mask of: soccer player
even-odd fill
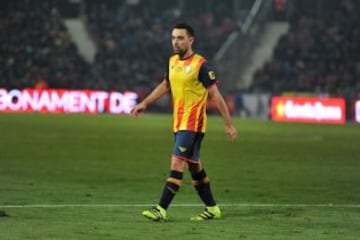
[[[206,59],[193,51],[192,46],[194,42],[194,29],[189,25],[184,23],[180,23],[173,26],[171,33],[171,40],[174,53],[169,60],[168,66],[161,83],[142,101],[133,108],[131,112],[131,116],[137,116],[145,110],[147,106],[155,101],[164,95],[170,90],[172,95],[173,105],[173,130],[175,138],[175,144],[171,160],[170,173],[167,179],[160,198],[158,205],[148,210],[141,212],[144,216],[155,221],[167,220],[167,210],[172,200],[178,191],[182,183],[184,169],[185,170],[187,166],[191,174],[194,186],[200,198],[205,205],[205,210],[190,219],[194,221],[217,219],[221,218],[221,211],[214,198],[210,186],[210,181],[204,169],[200,160],[200,148],[206,129],[207,122],[206,113],[206,106],[208,95],[216,102],[216,105],[224,120],[226,133],[231,140],[235,141],[237,137],[237,131],[232,123],[230,114],[226,104],[217,86],[217,80],[214,73],[209,66]]]

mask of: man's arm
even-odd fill
[[[132,109],[131,114],[133,116],[137,116],[137,115],[145,110],[147,106],[154,102],[160,98],[164,95],[169,91],[169,83],[168,81],[164,79],[143,101],[138,104]]]
[[[215,84],[209,88],[209,94],[213,101],[215,101],[217,108],[221,114],[224,120],[225,126],[225,131],[228,136],[232,141],[236,141],[237,137],[237,131],[235,127],[233,126],[229,110],[224,100],[224,99],[218,89],[217,85]]]

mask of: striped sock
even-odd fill
[[[167,209],[169,206],[172,200],[178,191],[182,183],[183,175],[183,174],[184,173],[172,170],[170,171],[170,175],[166,182],[160,199],[159,204],[162,208]]]

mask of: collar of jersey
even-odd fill
[[[179,55],[179,60],[182,61],[188,60],[188,59],[192,58],[195,54],[195,53],[194,51],[191,55],[185,58],[180,58],[180,57]]]

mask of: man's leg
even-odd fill
[[[220,209],[217,205],[212,193],[210,185],[210,181],[205,171],[202,167],[200,161],[199,164],[189,164],[189,169],[191,173],[194,187],[196,190],[199,196],[206,206],[204,211],[198,215],[194,217],[191,218],[191,220],[198,221],[200,220],[217,219],[221,217],[221,213]]]
[[[164,187],[160,198],[159,203],[156,207],[150,209],[143,212],[144,216],[155,221],[159,221],[167,219],[167,213],[166,211],[179,189],[182,183],[183,175],[183,170],[185,166],[185,162],[173,156],[171,162],[171,168],[170,175],[167,180]]]

